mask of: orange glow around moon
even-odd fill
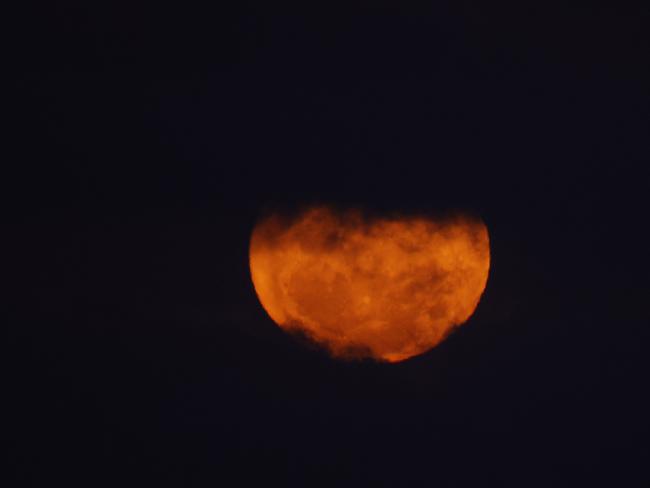
[[[340,213],[325,207],[316,207],[290,218],[273,215],[259,222],[253,231],[250,244],[250,267],[253,283],[261,304],[275,322],[288,332],[299,332],[328,349],[334,357],[370,357],[384,361],[397,362],[422,353],[439,344],[454,327],[467,321],[474,311],[486,286],[490,262],[489,238],[485,224],[478,219],[462,216],[438,221],[422,217],[376,218],[370,219],[355,211]]]

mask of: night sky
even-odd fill
[[[650,8],[587,2],[433,2],[426,9],[403,2],[348,2],[348,7],[247,1],[209,5],[102,1],[55,2],[23,8],[10,44],[10,102],[3,185],[9,316],[5,323],[4,439],[10,448],[7,486],[267,487],[560,486],[650,487],[650,312],[648,202],[650,184]],[[292,211],[317,202],[374,213],[467,211],[481,216],[490,231],[492,264],[486,290],[473,317],[434,350],[398,364],[336,360],[276,327],[258,302],[248,270],[248,243],[254,222],[271,210]]]

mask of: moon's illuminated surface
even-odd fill
[[[467,321],[474,311],[486,286],[490,262],[489,236],[485,224],[478,219],[464,216],[438,221],[423,217],[365,218],[358,211],[336,212],[326,207],[315,207],[291,218],[273,215],[259,222],[253,231],[250,244],[250,267],[253,283],[261,304],[273,320],[286,331],[298,331],[325,347],[336,357],[369,357],[394,363],[422,353],[440,343],[454,327]]]

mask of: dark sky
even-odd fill
[[[8,378],[4,385],[11,486],[285,486],[289,487],[432,486],[650,486],[649,358],[650,312],[648,204],[650,149],[650,8],[558,2],[473,2],[460,0],[418,9],[404,2],[352,2],[346,7],[243,2],[213,5],[63,1],[23,8],[11,37],[11,153],[3,179],[10,304],[5,338]],[[254,221],[269,209],[291,210],[316,201],[386,213],[466,210],[481,215],[491,232],[492,266],[486,291],[473,317],[438,348],[403,363],[338,362],[280,332],[258,303],[249,276],[246,247]]]

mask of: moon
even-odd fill
[[[255,291],[263,307],[274,322],[289,333],[299,333],[325,348],[335,359],[372,358],[379,361],[398,362],[423,353],[438,345],[457,326],[466,322],[476,309],[487,282],[490,263],[489,237],[486,225],[478,218],[462,215],[441,219],[418,216],[371,218],[356,210],[338,211],[326,206],[310,207],[291,218],[274,213],[258,222],[252,232],[249,251],[250,272]]]

